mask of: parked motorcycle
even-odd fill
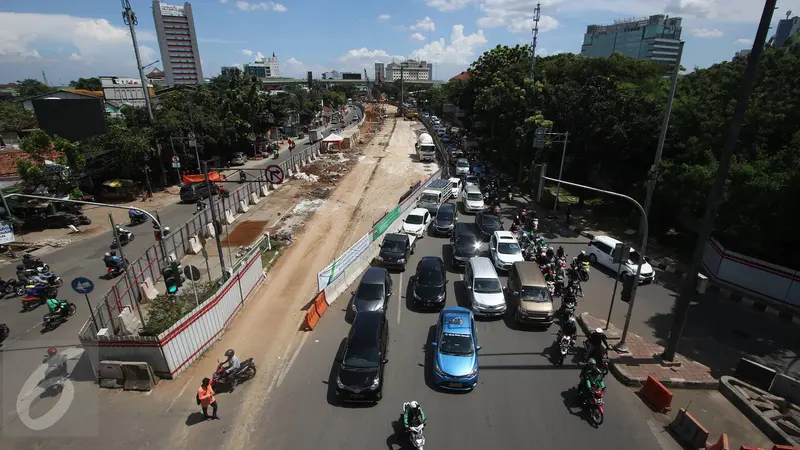
[[[18,295],[18,290],[20,287],[24,289],[24,286],[20,280],[16,279],[10,279],[6,280],[0,279],[0,297],[4,297],[10,294]]]
[[[24,254],[22,260],[22,265],[26,269],[35,269],[39,272],[46,273],[50,271],[50,267],[45,263],[38,257],[28,254]]]
[[[70,316],[74,315],[77,309],[75,304],[64,300],[60,300],[62,311],[47,313],[43,318],[43,323],[45,331],[51,331],[56,329],[61,324],[67,321]]]
[[[149,219],[145,213],[135,209],[131,209],[128,211],[130,223],[129,226],[135,226],[146,222]]]
[[[8,326],[4,323],[0,323],[0,344],[5,341],[8,337],[10,333],[10,330]]]
[[[239,370],[231,375],[236,379],[237,383],[251,379],[255,376],[257,372],[253,357],[241,362]],[[225,368],[224,363],[219,363],[217,369],[212,376],[211,384],[212,386],[219,384],[230,386],[231,382]]]
[[[135,236],[133,232],[128,231],[126,232],[118,232],[119,238],[119,243],[116,237],[112,238],[112,243],[110,247],[113,248],[118,248],[121,242],[122,246],[126,245],[134,240]]]

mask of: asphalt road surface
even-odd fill
[[[0,425],[4,426],[9,423],[7,419],[14,416],[16,396],[31,373],[40,363],[49,346],[67,347],[78,345],[77,334],[89,316],[86,299],[72,290],[70,284],[75,277],[86,277],[94,281],[95,289],[88,297],[93,306],[119,279],[105,280],[98,277],[105,275],[106,269],[102,259],[104,253],[108,251],[112,238],[109,224],[109,231],[101,235],[70,245],[42,257],[50,266],[52,271],[64,280],[64,286],[59,290],[58,298],[69,300],[77,305],[77,313],[54,331],[42,334],[41,320],[48,309],[43,305],[30,312],[21,312],[21,298],[11,297],[0,300],[0,322],[7,323],[11,334],[0,349],[0,371],[2,382],[0,393],[3,418]],[[149,222],[130,228],[136,236],[135,240],[122,249],[130,262],[138,258],[155,243],[152,226]],[[163,224],[175,230],[192,218],[196,211],[196,204],[177,203],[163,207],[158,212]],[[289,151],[281,151],[279,159],[251,160],[242,168],[263,170],[267,165],[287,160]],[[0,278],[16,278],[16,264],[10,264],[0,269]],[[77,358],[69,364],[70,369],[86,372],[89,368],[85,361],[76,369]],[[352,106],[345,120],[349,125],[356,112],[361,116],[359,109]],[[75,374],[75,378],[86,381],[92,379],[90,373]],[[232,191],[239,186],[237,182],[225,182],[223,186]],[[307,148],[310,144],[306,141],[296,144],[299,151]],[[341,125],[335,125],[326,130],[326,135]]]
[[[557,323],[547,330],[521,329],[506,319],[478,321],[478,332],[482,349],[479,354],[480,379],[475,391],[468,393],[437,392],[430,384],[431,353],[429,344],[434,332],[438,313],[421,313],[410,309],[406,294],[417,262],[424,256],[442,256],[448,268],[447,305],[468,306],[462,280],[463,270],[453,270],[449,265],[448,238],[428,235],[419,241],[405,273],[393,273],[394,293],[388,308],[390,342],[383,400],[375,406],[343,406],[334,401],[330,382],[334,382],[334,358],[349,329],[343,311],[349,300],[349,290],[329,308],[315,330],[309,333],[287,369],[279,378],[258,426],[254,426],[251,440],[267,447],[296,449],[409,448],[395,433],[393,422],[399,420],[403,402],[417,399],[424,408],[429,421],[425,433],[428,447],[471,449],[500,448],[593,448],[600,449],[641,448],[661,448],[639,399],[609,376],[605,422],[597,429],[590,426],[580,409],[573,407],[582,354],[569,356],[562,367],[555,367],[549,358],[558,328]],[[586,245],[587,238],[567,237],[545,230],[547,238],[556,246],[563,245],[568,254],[574,256]],[[587,296],[578,303],[591,302],[593,286],[605,276],[597,273],[584,287]],[[474,221],[472,215],[461,214],[459,221]]]

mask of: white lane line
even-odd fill
[[[301,341],[299,345],[292,356],[292,357],[284,367],[278,378],[277,385],[279,388],[288,373],[296,359],[298,355],[302,349],[308,337],[312,333],[308,332],[304,332]]]
[[[401,298],[402,300],[403,279],[403,275],[401,272],[400,276],[400,280],[399,293],[397,299],[398,312],[397,313],[397,323],[399,326],[401,319],[402,303]]]
[[[170,404],[166,411],[169,412],[174,405],[177,401],[177,400],[182,398],[185,391],[190,384],[194,379],[194,377],[191,377],[186,383],[179,393]]]

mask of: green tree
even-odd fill
[[[76,89],[80,89],[92,91],[98,91],[102,90],[102,85],[100,79],[96,77],[90,78],[79,78],[78,80],[74,80],[70,82],[69,86]]]
[[[33,79],[24,79],[26,80],[16,81],[17,89],[21,98],[27,98],[44,94],[48,93],[53,91],[53,89],[45,84],[37,80]]]
[[[5,132],[19,132],[26,129],[33,128],[36,124],[36,119],[33,113],[24,109],[21,103],[0,102],[0,131]]]

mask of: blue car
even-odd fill
[[[477,353],[481,348],[478,344],[476,327],[472,311],[462,307],[444,307],[440,313],[437,327],[435,340],[431,344],[434,348],[433,375],[435,384],[444,389],[466,391],[472,390],[477,384],[479,370]]]

